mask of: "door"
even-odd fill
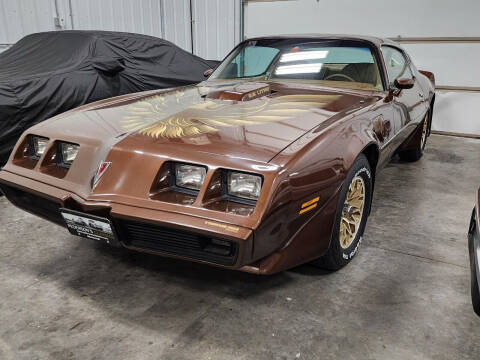
[[[425,112],[424,97],[423,90],[414,75],[410,66],[410,61],[401,50],[392,46],[382,46],[382,51],[388,78],[390,90],[392,91],[395,116],[400,116],[400,125],[403,131],[410,127],[414,128],[421,120]],[[414,80],[414,86],[410,89],[397,89],[394,83],[398,78],[405,78]]]

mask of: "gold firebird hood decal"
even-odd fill
[[[313,94],[295,95],[286,95],[275,97],[264,97],[244,102],[236,102],[213,99],[208,99],[204,94],[208,94],[209,89],[204,87],[195,87],[150,97],[129,105],[127,112],[121,123],[122,128],[131,132],[138,132],[144,135],[156,138],[177,138],[214,132],[218,131],[222,127],[240,126],[278,122],[300,116],[308,112],[313,112],[317,109],[322,109],[340,97],[340,95],[317,95]]]

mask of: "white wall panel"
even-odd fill
[[[480,135],[480,120],[478,115],[479,111],[480,97],[480,93],[457,92],[437,91],[436,96],[436,103],[434,113],[434,121],[431,127],[435,130],[465,134],[475,134]]]
[[[193,7],[192,11],[194,20],[193,27],[194,47],[194,51],[197,55],[207,59],[223,59],[233,48],[240,40],[240,1],[234,0],[192,0]]]
[[[387,37],[395,37],[399,35],[406,37],[453,36],[479,36],[480,1],[476,0],[404,0],[400,1],[376,0],[297,0],[293,1],[248,2],[247,8],[246,33],[248,37],[273,34],[320,32],[329,33],[349,33]]]

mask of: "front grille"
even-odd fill
[[[147,223],[120,219],[115,219],[114,224],[121,241],[127,245],[136,248],[163,252],[184,257],[201,260],[223,265],[233,265],[236,260],[238,247],[236,243],[221,239],[212,238],[191,232],[158,226]]]
[[[61,206],[59,203],[23,190],[3,184],[0,184],[1,189],[7,198],[16,206],[32,213],[43,217],[60,225],[65,225],[64,221],[60,213],[59,209]]]

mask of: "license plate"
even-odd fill
[[[110,220],[105,218],[95,216],[67,209],[59,209],[65,221],[69,232],[74,235],[108,243],[116,243],[114,232]]]

